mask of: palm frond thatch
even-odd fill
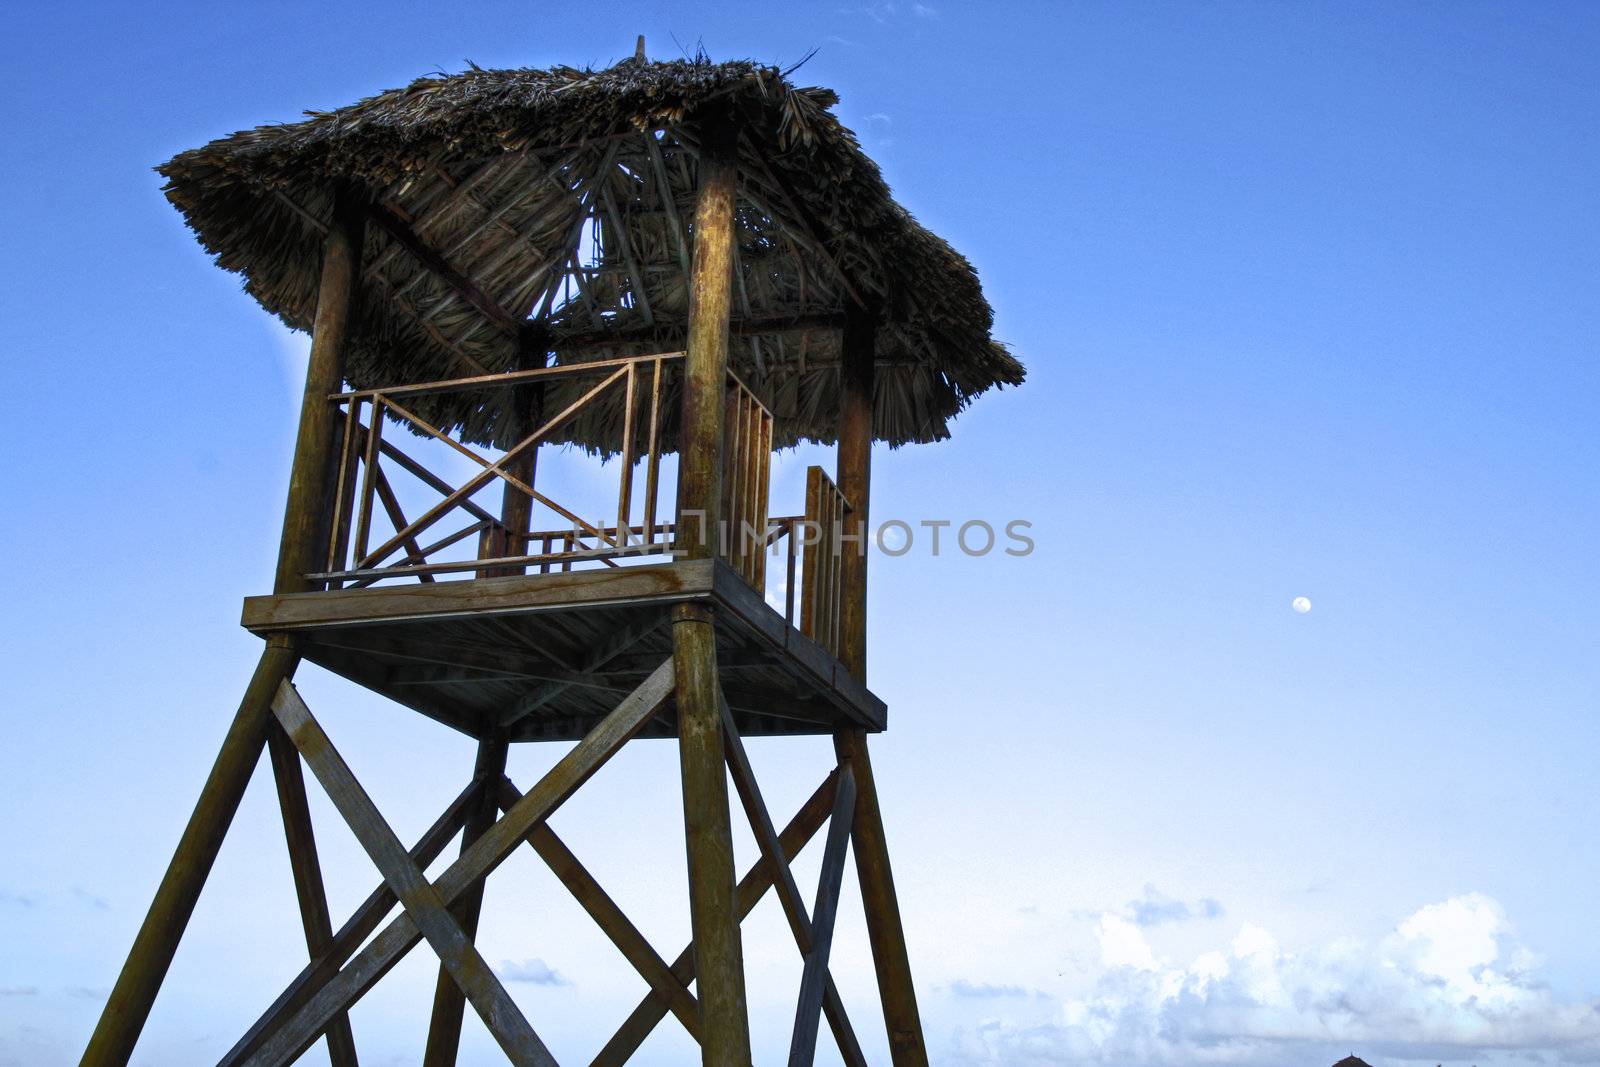
[[[1021,384],[1023,366],[991,336],[992,314],[971,264],[895,202],[877,167],[831,111],[838,99],[830,89],[795,86],[773,66],[699,59],[667,62],[628,60],[603,70],[483,70],[432,76],[301,122],[248,129],[179,155],[160,167],[166,193],[222,267],[242,274],[249,294],[294,329],[309,330],[314,316],[321,248],[337,187],[352,182],[516,323],[526,320],[560,361],[671,350],[683,344],[688,314],[687,267],[692,253],[697,111],[711,106],[731,108],[741,131],[733,365],[777,414],[777,444],[834,440],[838,406],[839,319],[850,302],[867,304],[879,317],[875,436],[893,445],[941,439],[966,403],[992,386]],[[486,314],[384,227],[368,225],[360,307],[346,377],[360,389],[517,367],[530,335]],[[419,399],[423,415],[482,444],[502,436],[503,397],[454,393]],[[574,426],[566,439],[588,448],[613,449],[620,416],[596,410]]]

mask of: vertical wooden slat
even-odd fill
[[[658,358],[653,360],[650,401],[645,498],[644,505],[645,540],[653,544],[658,524],[657,515],[660,455],[659,434],[659,420],[662,383],[663,361]]]
[[[797,623],[795,612],[796,599],[798,591],[796,587],[797,575],[799,525],[791,521],[788,525],[786,550],[785,615],[786,621],[792,625]]]
[[[821,508],[823,475],[820,467],[812,466],[808,468],[804,519],[807,542],[803,547],[802,587],[800,601],[800,630],[802,634],[815,640],[817,635],[817,604],[820,588],[818,569],[819,563],[817,539],[813,538],[814,529],[812,525],[818,521]]]
[[[765,591],[768,560],[766,540],[769,525],[770,507],[769,495],[772,458],[773,415],[762,408],[762,433],[758,452],[759,458],[758,465],[759,481],[757,491],[757,525],[761,532],[759,556],[753,585],[760,591]]]
[[[330,525],[328,571],[341,570],[347,565],[351,517],[355,488],[352,475],[358,452],[361,433],[359,412],[363,402],[358,396],[347,401],[339,450],[340,457],[333,501],[333,511]]]
[[[636,387],[635,364],[629,362],[625,379],[624,423],[622,443],[617,525],[620,544],[625,547],[632,541],[631,515],[633,466],[634,462],[634,434]]]
[[[385,401],[381,395],[375,395],[372,399],[371,424],[367,431],[363,460],[363,476],[355,535],[355,551],[357,558],[365,558],[368,549],[380,446],[384,415]]]

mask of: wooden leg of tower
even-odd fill
[[[835,733],[835,748],[841,763],[851,767],[856,783],[856,810],[851,833],[869,937],[890,1044],[891,1059],[895,1067],[926,1067],[928,1061],[897,899],[865,732],[859,729],[846,729]]]
[[[272,721],[269,705],[280,682],[292,674],[299,660],[287,641],[273,640],[265,650],[152,903],[80,1063],[85,1067],[120,1067],[128,1062],[217,854],[265,744]]]
[[[702,1062],[709,1067],[748,1067],[751,1058],[746,1007],[739,915],[736,902],[733,860],[714,633],[709,607],[686,604],[675,609],[673,627],[677,711],[683,788],[691,915],[702,1018]]]
[[[329,912],[299,754],[284,731],[275,724],[268,735],[268,748],[278,794],[290,860],[309,957],[314,962],[329,950],[333,936]],[[331,1064],[335,1067],[357,1067],[357,1058],[348,1015],[342,1014],[330,1026],[325,1036]]]
[[[432,1016],[423,1061],[424,1067],[453,1067],[457,1059],[465,1002],[462,991],[442,964],[437,980]],[[487,737],[479,742],[473,780],[482,783],[482,790],[463,830],[461,851],[463,855],[495,820],[498,814],[496,789],[505,774],[508,745],[502,737]],[[482,905],[485,882],[479,882],[454,903],[452,910],[468,939],[475,939]]]

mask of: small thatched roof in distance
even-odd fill
[[[695,111],[708,105],[731,107],[741,130],[733,365],[775,411],[778,443],[833,440],[838,406],[839,323],[848,302],[875,306],[880,319],[875,435],[894,445],[946,437],[949,422],[971,399],[993,386],[1021,383],[1024,369],[990,334],[993,316],[970,263],[895,203],[877,168],[833,114],[834,92],[793,86],[782,71],[750,62],[635,60],[601,70],[481,70],[434,76],[301,122],[244,131],[181,154],[159,168],[171,199],[221,266],[243,274],[247,291],[290,326],[309,331],[314,314],[321,246],[338,183],[357,183],[371,198],[361,308],[346,376],[361,389],[516,368],[531,335],[560,361],[681,349],[686,327],[696,168]],[[483,442],[497,438],[500,398],[469,393],[430,398],[420,412]],[[607,448],[618,434],[603,413],[569,436],[585,446]],[[403,232],[436,256],[430,271]],[[461,278],[484,299],[463,296]],[[439,277],[441,260],[459,284]]]

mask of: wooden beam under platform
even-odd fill
[[[720,681],[744,735],[823,734],[845,726],[877,732],[886,726],[886,706],[825,650],[794,628],[722,560],[703,559],[605,569],[346,589],[247,598],[242,623],[258,635],[292,634],[304,658],[474,737],[504,728],[510,740],[575,739],[664,657],[672,644],[665,616],[675,604],[699,603],[715,606]],[[642,731],[646,738],[671,734],[670,714]]]

